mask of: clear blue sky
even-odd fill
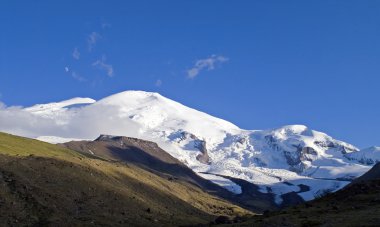
[[[285,1],[252,0],[242,1],[225,0],[117,1],[84,0],[80,1],[2,0],[0,4],[0,100],[9,106],[51,102],[81,96],[98,99],[114,93],[130,89],[154,91],[189,106],[225,119],[247,129],[265,129],[290,124],[303,124],[358,146],[363,147],[380,144],[380,1],[365,0]]]

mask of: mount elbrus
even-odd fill
[[[61,102],[37,105],[21,109],[2,109],[1,122],[8,116],[24,119],[13,123],[0,125],[0,130],[53,143],[62,143],[74,140],[93,140],[102,134],[138,138],[156,143],[159,147],[203,178],[211,181],[238,195],[248,188],[242,182],[254,185],[259,193],[272,199],[275,205],[280,206],[293,201],[308,201],[329,192],[338,190],[366,172],[376,163],[380,161],[380,148],[376,147],[361,150],[350,144],[335,139],[321,132],[314,131],[302,125],[291,125],[269,130],[244,130],[231,123],[185,106],[155,93],[140,91],[125,91],[97,101],[89,98],[76,98]]]

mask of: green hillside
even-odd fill
[[[0,222],[5,225],[38,226],[92,226],[96,225],[111,226],[124,226],[128,225],[141,226],[173,226],[204,223],[208,223],[220,215],[227,216],[234,216],[251,215],[248,211],[204,192],[198,187],[185,181],[157,175],[134,165],[129,165],[88,157],[73,151],[57,146],[33,140],[0,133]]]

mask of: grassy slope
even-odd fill
[[[45,224],[54,226],[65,225],[75,226],[92,225],[147,225],[163,226],[206,223],[214,219],[216,215],[243,215],[249,212],[208,194],[197,187],[185,182],[177,180],[169,180],[132,165],[124,165],[86,157],[73,151],[53,145],[33,140],[0,133],[0,222],[10,225],[41,225]]]

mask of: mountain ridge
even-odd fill
[[[30,111],[26,108],[21,110],[24,118],[39,122],[44,126],[36,129],[35,125],[13,125],[7,128],[0,126],[0,130],[9,131],[16,131],[23,135],[43,139],[68,137],[80,139],[84,138],[92,140],[101,134],[106,134],[133,137],[155,142],[163,149],[202,176],[238,193],[241,189],[226,179],[223,181],[222,175],[248,181],[258,186],[263,193],[274,193],[278,204],[282,203],[281,195],[291,192],[296,192],[305,200],[309,200],[319,196],[321,192],[327,189],[333,191],[340,189],[349,183],[351,179],[358,177],[370,169],[372,164],[361,162],[359,157],[354,154],[360,154],[360,150],[352,145],[335,139],[323,133],[312,130],[303,125],[290,125],[268,130],[244,130],[229,122],[190,108],[164,97],[157,93],[138,91],[125,91],[85,105],[47,109],[37,112]],[[309,191],[302,191],[297,185],[309,186]]]
[[[120,136],[101,135],[93,141],[73,141],[58,145],[78,152],[82,154],[91,156],[107,160],[118,163],[132,164],[140,167],[148,171],[167,178],[172,181],[181,180],[186,181],[197,186],[208,193],[222,198],[232,203],[256,212],[262,212],[265,210],[272,210],[280,208],[272,201],[271,195],[263,193],[259,193],[257,189],[249,190],[244,189],[237,194],[231,192],[222,187],[203,178],[201,174],[197,174],[181,162],[160,148],[156,143],[135,138]],[[225,182],[228,179],[224,177],[222,178]],[[232,184],[235,181],[230,179]],[[235,184],[241,186],[239,182]]]

